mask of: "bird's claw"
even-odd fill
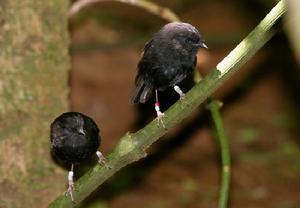
[[[157,113],[157,118],[156,119],[158,123],[158,126],[162,125],[163,128],[166,129],[165,125],[163,121],[164,115],[165,114],[159,111]]]
[[[111,169],[111,167],[106,164],[106,159],[100,151],[97,151],[96,154],[98,158],[98,162],[100,165],[104,165],[107,169]]]
[[[179,86],[175,85],[174,88],[174,89],[176,92],[180,97],[181,98],[179,98],[182,103],[182,104],[186,104],[187,103],[186,98],[186,97],[185,93],[181,90]]]
[[[187,100],[186,99],[186,95],[184,94],[180,96],[180,102],[184,105],[188,104]]]
[[[103,155],[100,151],[96,151],[96,154],[98,158],[98,163],[100,164],[104,164],[106,159],[105,158]]]
[[[70,195],[72,202],[74,202],[73,192],[74,190],[74,183],[73,182],[68,184],[68,188],[66,194],[66,195]]]
[[[174,88],[174,89],[179,96],[180,96],[180,100],[184,102],[185,100],[185,93],[181,90],[179,86],[175,85]]]
[[[184,93],[180,95],[180,101],[185,102],[186,100],[186,95]]]

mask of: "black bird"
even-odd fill
[[[51,128],[50,137],[51,135],[51,152],[54,157],[59,159],[65,163],[71,166],[68,176],[68,189],[67,193],[69,193],[73,202],[74,201],[72,192],[74,188],[74,184],[73,177],[74,173],[73,171],[74,165],[77,165],[90,158],[95,154],[97,155],[100,163],[104,163],[105,159],[100,151],[98,151],[99,145],[100,147],[101,138],[99,134],[99,130],[96,124],[92,119],[87,116],[77,112],[66,112],[61,115],[55,119],[50,128]]]
[[[159,31],[152,38],[145,46],[142,56],[138,64],[138,72],[135,80],[136,88],[133,96],[131,100],[132,103],[145,103],[151,96],[154,89],[155,91],[156,99],[155,108],[157,115],[159,121],[163,115],[159,108],[158,95],[158,91],[163,91],[167,88],[173,86],[175,91],[180,95],[180,99],[183,99],[185,95],[177,85],[180,82],[193,72],[197,62],[197,58],[196,55],[199,48],[207,48],[202,37],[196,28],[188,23],[178,22],[174,22],[167,24]]]

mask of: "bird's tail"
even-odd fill
[[[131,99],[131,103],[133,104],[140,103],[144,103],[150,98],[152,94],[153,88],[145,85],[144,81],[141,78],[138,82],[137,86],[135,90]]]

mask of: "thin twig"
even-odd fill
[[[230,180],[230,153],[229,148],[228,139],[226,136],[220,112],[219,110],[222,104],[218,101],[214,99],[210,99],[207,105],[207,107],[210,111],[212,116],[213,121],[215,125],[218,140],[220,148],[222,165],[221,178],[221,185],[219,197],[219,208],[226,208],[228,203],[229,194]]]
[[[216,68],[190,90],[186,95],[186,102],[177,102],[168,109],[165,113],[164,123],[167,129],[171,128],[180,122],[185,118],[219,87],[228,79],[262,47],[276,32],[271,28],[286,11],[285,1],[281,0],[268,14],[259,24],[233,51],[218,64]],[[146,151],[148,147],[166,133],[166,130],[162,127],[157,125],[156,119],[142,129],[133,134],[128,133],[120,139],[120,141],[112,153],[108,155],[106,163],[108,167],[96,165],[80,178],[75,184],[74,198],[75,204],[71,201],[70,197],[67,197],[63,194],[61,195],[51,203],[49,207],[74,207],[75,205],[83,200],[94,190],[123,167],[140,159],[146,156]]]
[[[149,1],[141,0],[77,0],[71,7],[69,11],[69,18],[71,18],[80,11],[84,8],[96,3],[106,2],[108,1],[119,2],[129,4],[133,6],[139,7],[144,9],[153,14],[158,16],[167,21],[171,22],[175,21],[179,21],[179,19],[177,15],[169,9],[164,7],[159,6],[156,4]]]

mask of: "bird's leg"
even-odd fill
[[[68,174],[68,188],[67,193],[70,194],[71,200],[74,201],[73,194],[74,186],[74,182],[73,178],[74,174],[73,170],[74,166],[72,163],[71,168],[71,169]]]
[[[185,99],[185,95],[182,90],[181,90],[179,86],[175,85],[174,86],[174,90],[179,94],[180,98],[180,100],[184,100]]]
[[[156,118],[158,122],[158,125],[160,125],[160,122],[165,130],[166,128],[164,124],[162,118],[163,120],[164,114],[165,113],[162,113],[160,109],[160,105],[158,99],[158,92],[159,91],[155,90],[156,99],[155,106],[155,110],[157,114],[157,118]]]
[[[101,164],[105,164],[105,157],[103,155],[100,151],[96,151],[96,154],[98,158],[98,163]]]
[[[166,130],[166,128],[163,121],[164,113],[163,113],[160,111],[159,102],[156,102],[155,105],[155,109],[157,114],[157,118],[156,118],[158,122],[158,125],[162,124],[163,128],[165,128]]]
[[[96,151],[96,154],[98,158],[98,162],[99,164],[103,164],[107,169],[111,169],[111,167],[109,167],[106,163],[106,159],[100,151]]]

